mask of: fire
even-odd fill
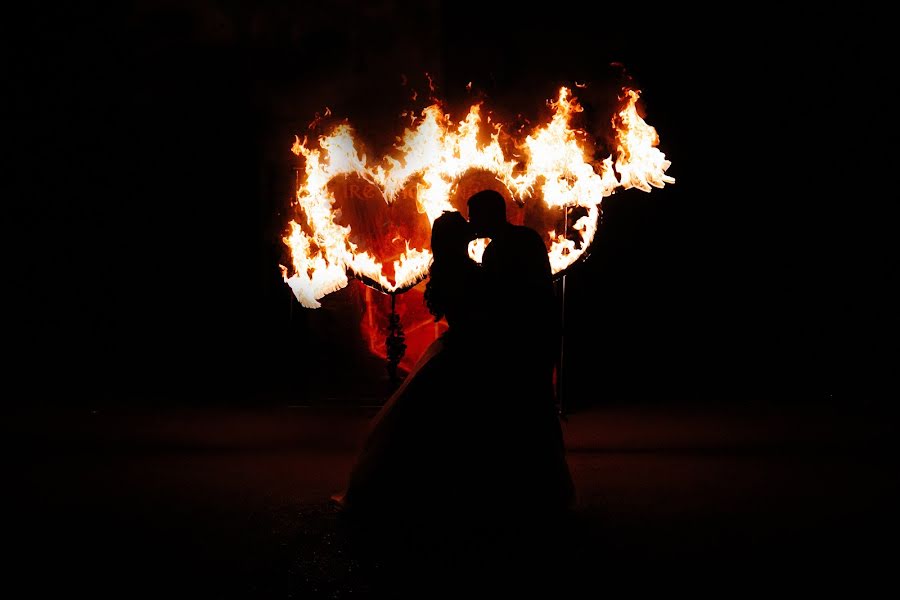
[[[640,93],[634,90],[626,89],[625,94],[627,101],[626,107],[613,117],[613,124],[616,129],[618,142],[616,168],[620,175],[621,184],[624,189],[636,187],[646,192],[652,191],[650,186],[661,188],[667,183],[674,183],[674,178],[664,175],[671,163],[657,147],[659,139],[655,128],[647,124],[637,113],[636,104]]]
[[[468,255],[475,263],[481,264],[483,254],[487,246],[491,242],[490,238],[478,238],[470,241],[468,248]]]
[[[378,190],[379,200],[390,206],[413,184],[416,208],[431,224],[442,212],[456,210],[451,201],[463,178],[473,172],[489,173],[508,193],[509,198],[529,214],[539,215],[537,229],[545,234],[553,274],[561,273],[581,257],[595,238],[601,200],[619,189],[637,188],[646,191],[675,181],[664,173],[671,164],[657,147],[659,139],[655,129],[646,123],[637,112],[638,90],[624,89],[621,108],[610,119],[616,136],[615,163],[612,154],[597,164],[586,149],[588,134],[573,127],[572,120],[583,109],[565,86],[551,103],[552,119],[519,138],[482,116],[482,104],[472,105],[464,119],[454,123],[437,102],[424,109],[419,117],[411,114],[411,123],[390,154],[374,165],[358,148],[352,127],[345,122],[313,142],[296,138],[292,151],[305,160],[296,198],[301,220],[290,222],[290,231],[283,241],[290,247],[293,270],[282,267],[283,277],[303,307],[317,308],[322,297],[347,285],[350,274],[387,292],[406,291],[427,276],[431,255],[426,243],[410,245],[410,239],[395,259],[386,263],[351,239],[352,227],[341,222],[332,183],[352,176]],[[469,255],[478,262],[488,240],[476,240],[470,246]]]

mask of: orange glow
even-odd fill
[[[399,365],[402,370],[409,372],[430,344],[448,328],[445,321],[436,322],[425,306],[423,298],[424,283],[414,287],[404,294],[397,296],[396,303],[396,312],[400,316],[407,347]],[[366,287],[362,298],[365,304],[365,310],[361,322],[361,331],[371,353],[387,361],[386,342],[391,304],[390,297],[375,291],[371,287]]]

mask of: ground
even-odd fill
[[[614,590],[700,592],[729,597],[740,591],[840,591],[862,595],[882,588],[895,564],[893,424],[862,408],[764,403],[601,406],[572,413],[564,424],[569,459],[580,501],[575,514],[547,529],[527,517],[491,532],[420,530],[411,537],[386,525],[377,543],[364,545],[327,499],[342,487],[373,408],[306,407],[56,410],[14,415],[8,419],[12,485],[8,488],[7,569],[31,595],[62,593],[90,597],[155,597],[330,598],[465,595],[490,589],[515,597],[523,588],[542,597],[597,597]],[[500,510],[513,501],[500,490],[487,490],[485,505]]]

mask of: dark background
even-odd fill
[[[423,94],[426,70],[453,112],[471,103],[467,82],[495,109],[534,116],[562,84],[589,80],[585,104],[627,66],[678,182],[661,190],[620,192],[603,202],[603,221],[590,257],[567,277],[566,443],[580,504],[576,532],[561,544],[543,544],[532,523],[519,523],[486,564],[509,563],[513,580],[544,573],[557,583],[597,590],[642,586],[745,587],[876,589],[892,574],[896,483],[895,446],[895,139],[893,20],[854,3],[825,12],[755,4],[691,12],[675,6],[546,3],[538,7],[490,8],[486,2],[245,2],[175,0],[60,6],[32,1],[25,12],[6,5],[0,20],[3,164],[3,437],[9,464],[3,475],[9,569],[29,588],[88,589],[93,596],[309,597],[363,594],[381,576],[391,587],[441,571],[437,553],[415,551],[421,570],[401,559],[397,577],[357,567],[326,498],[342,487],[375,409],[342,406],[379,403],[390,391],[382,363],[365,351],[351,289],[327,297],[316,312],[299,308],[278,273],[296,162],[290,143],[325,106],[353,121],[366,141],[392,140],[413,87]],[[561,550],[534,570],[515,559],[541,547]],[[447,560],[446,583],[466,584],[466,571]],[[491,509],[514,501],[497,489],[486,498]]]
[[[485,3],[430,2],[242,3],[209,1],[135,2],[112,8],[42,5],[7,19],[4,109],[7,301],[5,337],[14,406],[68,405],[316,403],[382,395],[387,389],[381,366],[364,354],[354,324],[336,322],[332,307],[309,312],[293,302],[278,270],[295,163],[290,142],[326,104],[372,138],[393,134],[410,89],[429,71],[451,109],[470,102],[464,85],[471,80],[492,106],[534,114],[562,83],[610,81],[613,61],[624,64],[642,92],[648,122],[656,127],[677,184],[647,194],[631,189],[603,201],[603,223],[590,258],[568,276],[566,396],[574,407],[625,400],[738,402],[762,397],[788,401],[886,403],[891,361],[880,351],[893,310],[886,294],[897,274],[890,247],[887,175],[871,142],[881,138],[887,74],[876,63],[886,39],[875,16],[848,7],[835,14],[788,14],[757,5],[733,8],[728,15],[605,5],[489,9]]]

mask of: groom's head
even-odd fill
[[[469,220],[475,232],[478,237],[495,237],[497,231],[507,223],[506,216],[506,202],[501,194],[493,190],[484,190],[473,195],[467,201]]]

